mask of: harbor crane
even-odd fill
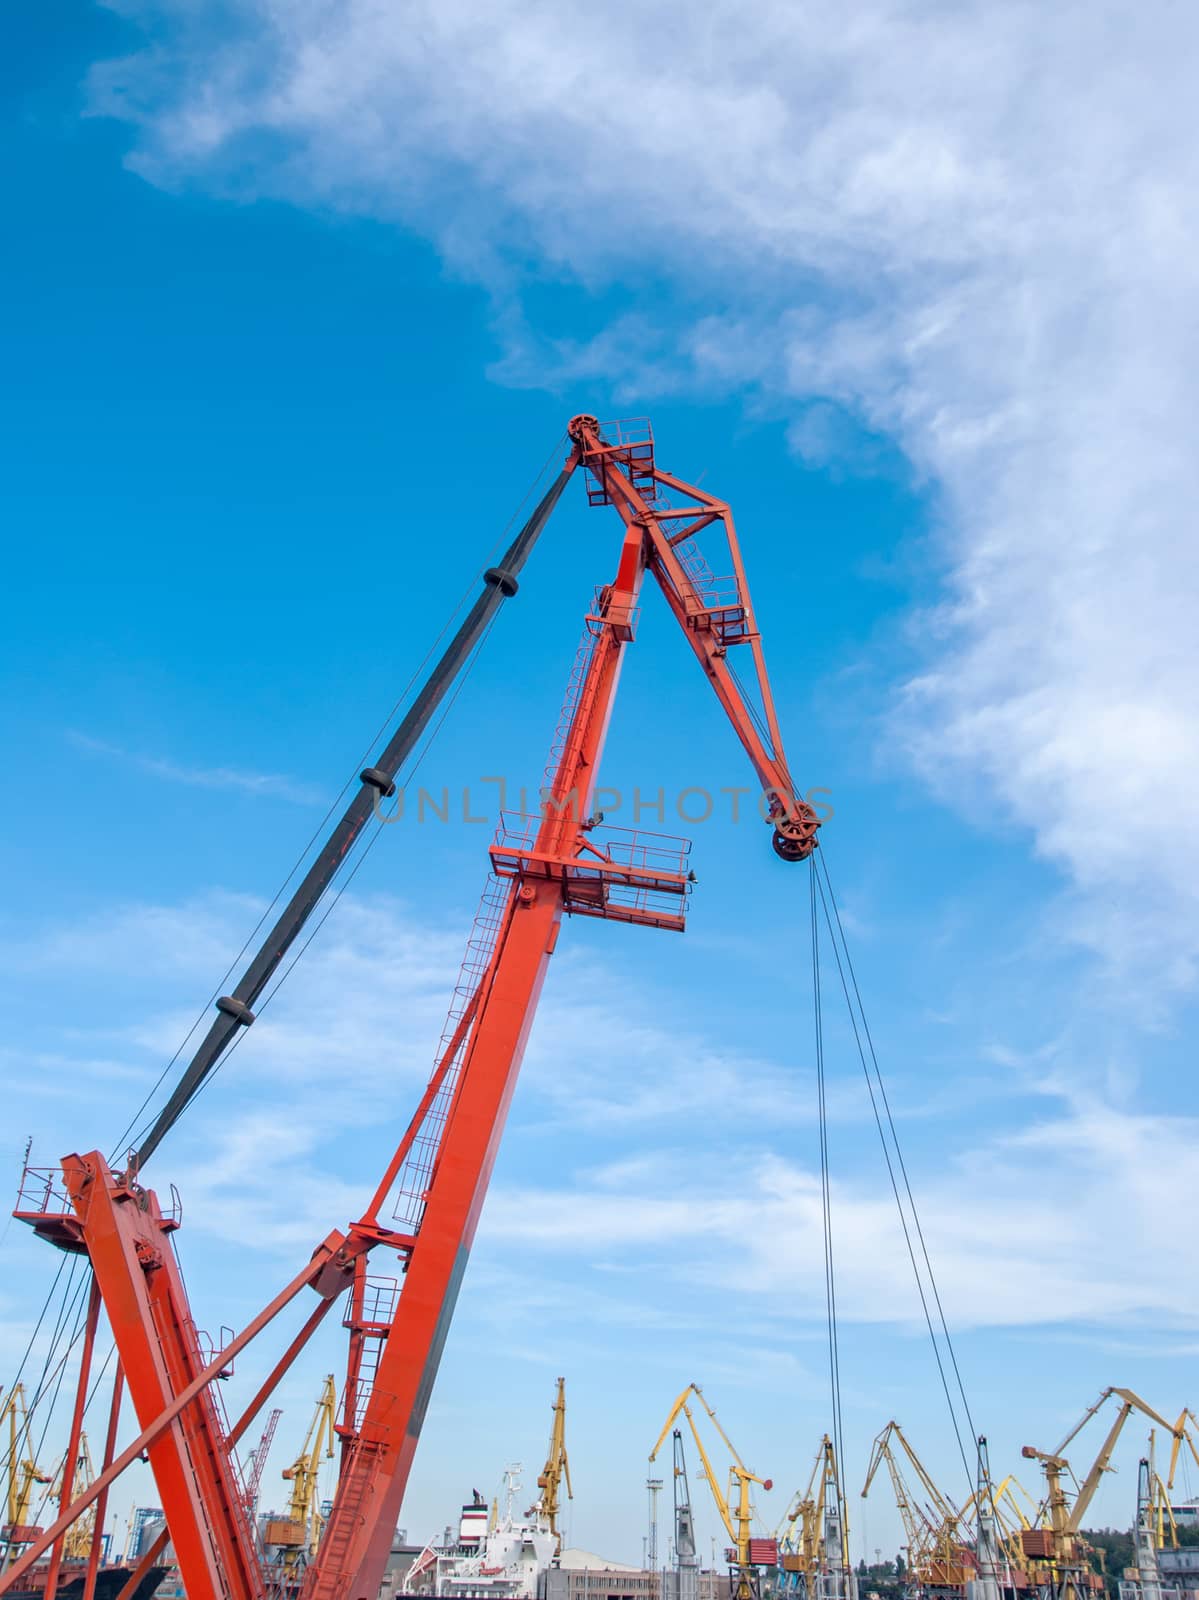
[[[334,1374],[328,1374],[324,1381],[303,1447],[294,1462],[282,1471],[282,1478],[292,1484],[288,1517],[267,1523],[266,1543],[283,1547],[283,1566],[293,1569],[312,1559],[318,1548],[324,1523],[320,1508],[319,1477],[322,1461],[334,1459],[336,1432],[336,1388]]]
[[[853,1600],[856,1581],[849,1555],[849,1527],[835,1446],[827,1433],[821,1440],[806,1487],[796,1495],[776,1533],[779,1547],[779,1586],[781,1594],[794,1594],[798,1600]]]
[[[549,1532],[555,1536],[557,1554],[561,1552],[561,1534],[558,1527],[561,1487],[564,1481],[568,1498],[573,1498],[568,1457],[565,1444],[565,1379],[559,1376],[553,1408],[553,1420],[545,1465],[536,1480],[540,1493],[532,1511],[543,1520]]]
[[[866,1498],[880,1466],[885,1463],[907,1541],[909,1556],[908,1565],[912,1578],[924,1588],[931,1591],[960,1590],[973,1574],[974,1562],[969,1548],[970,1532],[959,1509],[935,1484],[897,1421],[891,1419],[875,1440],[861,1497]],[[903,1460],[920,1487],[914,1491],[906,1479]]]
[[[596,799],[600,764],[623,660],[637,634],[646,579],[655,586],[748,759],[775,854],[787,864],[806,860],[817,846],[820,819],[789,770],[731,508],[714,494],[661,468],[648,422],[607,424],[582,413],[570,419],[563,466],[501,558],[483,573],[483,589],[418,691],[234,985],[215,1000],[215,1015],[156,1118],[131,1152],[115,1160],[97,1149],[67,1154],[51,1169],[26,1165],[14,1214],[51,1246],[86,1259],[89,1276],[71,1424],[76,1433],[88,1395],[97,1321],[102,1307],[118,1353],[107,1449],[98,1474],[0,1576],[0,1596],[11,1590],[130,1464],[147,1454],[166,1522],[130,1578],[131,1594],[170,1540],[188,1600],[264,1600],[270,1584],[242,1493],[235,1450],[334,1304],[342,1303],[348,1332],[337,1485],[319,1546],[304,1575],[301,1600],[372,1600],[377,1595],[542,986],[567,915],[681,932],[694,881],[687,841],[604,825]],[[537,812],[503,810],[490,850],[491,870],[428,1084],[363,1213],[317,1240],[289,1281],[209,1360],[193,1336],[195,1321],[172,1238],[183,1219],[175,1194],[146,1187],[147,1167],[183,1115],[305,947],[301,936],[372,822],[397,795],[425,735],[519,587],[519,575],[574,474],[580,474],[590,506],[612,508],[620,527],[615,563],[587,612]],[[302,1300],[308,1311],[230,1427],[211,1386],[265,1329]],[[389,596],[375,644],[412,618],[413,595]],[[126,1392],[136,1416],[137,1434],[119,1453],[114,1441]],[[253,1246],[260,1226],[248,1203],[241,1216],[244,1243]],[[737,1538],[740,1580],[749,1587],[747,1539]]]
[[[38,1485],[49,1485],[52,1477],[40,1469],[35,1461],[30,1432],[30,1421],[24,1384],[18,1382],[11,1389],[0,1410],[0,1434],[7,1430],[8,1441],[7,1450],[6,1522],[0,1532],[4,1543],[6,1560],[13,1551],[34,1541],[43,1531],[32,1522],[34,1489]]]
[[[1043,1526],[1043,1513],[1037,1503],[1014,1474],[1007,1474],[993,1491],[992,1501],[1001,1548],[1007,1568],[1013,1575],[1024,1571],[1026,1560],[1022,1540],[1025,1530]]]
[[[731,1543],[732,1585],[731,1590],[734,1600],[750,1600],[759,1593],[759,1567],[776,1565],[777,1546],[774,1540],[757,1540],[752,1537],[751,1485],[757,1484],[768,1491],[773,1487],[772,1480],[759,1477],[746,1468],[701,1388],[693,1382],[676,1398],[649,1457],[651,1464],[681,1414],[686,1418],[700,1457],[703,1476],[707,1482],[721,1522]],[[691,1406],[692,1396],[699,1401],[731,1457],[726,1491],[712,1465]]]
[[[672,1461],[676,1590],[673,1600],[698,1600],[699,1561],[682,1432],[677,1428],[672,1431]]]
[[[250,1454],[245,1481],[244,1499],[248,1516],[253,1520],[256,1512],[259,1492],[264,1469],[282,1413],[281,1409],[273,1408],[264,1427],[258,1443]]]
[[[76,1562],[86,1560],[90,1551],[95,1523],[95,1506],[72,1527],[63,1542],[63,1554],[66,1559]],[[74,1460],[72,1487],[76,1490],[86,1489],[94,1479],[95,1473],[86,1432],[81,1432]],[[63,1459],[50,1491],[51,1502],[61,1499],[67,1474],[67,1458]]]
[[[1051,1600],[1079,1600],[1096,1589],[1098,1581],[1086,1563],[1086,1548],[1079,1531],[1104,1473],[1111,1470],[1111,1457],[1125,1425],[1135,1410],[1174,1435],[1176,1428],[1131,1390],[1108,1386],[1052,1453],[1029,1445],[1022,1448],[1023,1457],[1040,1462],[1045,1476],[1046,1495],[1041,1507],[1045,1526],[1025,1530],[1020,1537],[1024,1553],[1030,1562],[1030,1576]],[[1121,1403],[1105,1439],[1071,1503],[1063,1480],[1071,1468],[1065,1453],[1086,1425],[1115,1396]]]

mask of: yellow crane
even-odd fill
[[[816,1455],[806,1487],[797,1492],[775,1535],[780,1547],[781,1570],[784,1574],[795,1573],[806,1576],[819,1568],[823,1506],[826,1476],[821,1470],[826,1449],[831,1450],[830,1436],[825,1435]],[[784,1588],[799,1587],[784,1579]]]
[[[1016,1476],[1009,1473],[993,1491],[993,1502],[1001,1549],[1008,1565],[1013,1569],[1022,1570],[1026,1560],[1022,1539],[1023,1531],[1042,1526],[1041,1508]]]
[[[773,1487],[772,1480],[758,1477],[746,1467],[699,1386],[692,1382],[676,1399],[649,1456],[651,1464],[681,1413],[686,1418],[700,1456],[703,1475],[707,1481],[721,1521],[731,1542],[736,1574],[733,1600],[752,1600],[758,1591],[757,1570],[752,1559],[751,1540],[752,1507],[751,1484],[758,1484],[768,1491]],[[731,1457],[726,1494],[711,1464],[690,1403],[692,1395],[698,1399]]]
[[[560,1507],[560,1489],[564,1481],[568,1498],[573,1498],[568,1457],[565,1444],[565,1379],[559,1376],[553,1410],[553,1420],[545,1465],[537,1480],[540,1493],[533,1511],[543,1519],[549,1532],[555,1536],[557,1552],[561,1552],[561,1536],[557,1523]]]
[[[283,1566],[293,1570],[317,1549],[323,1528],[319,1494],[319,1474],[322,1461],[332,1459],[334,1454],[336,1403],[335,1377],[329,1373],[324,1381],[302,1451],[291,1465],[282,1471],[282,1477],[293,1485],[287,1519],[274,1519],[268,1522],[264,1537],[267,1544],[283,1547]]]
[[[30,1518],[35,1485],[48,1485],[51,1477],[39,1469],[34,1458],[30,1434],[30,1420],[26,1404],[24,1384],[16,1383],[0,1410],[0,1432],[7,1423],[8,1445],[7,1521],[1,1533],[8,1549],[31,1542],[41,1530],[32,1525]]]
[[[1173,1491],[1182,1446],[1185,1443],[1195,1464],[1199,1467],[1199,1449],[1197,1449],[1191,1425],[1199,1426],[1199,1420],[1189,1408],[1184,1408],[1174,1426],[1169,1469],[1166,1484],[1168,1491]]]
[[[94,1504],[68,1530],[63,1539],[63,1554],[68,1560],[85,1561],[90,1554],[96,1519],[96,1508]],[[81,1431],[72,1480],[72,1495],[77,1496],[90,1486],[95,1475],[86,1433]],[[64,1457],[49,1493],[50,1500],[57,1504],[60,1497],[67,1463]]]
[[[1051,1588],[1060,1600],[1078,1600],[1083,1593],[1095,1591],[1099,1581],[1086,1565],[1086,1548],[1079,1535],[1082,1522],[1104,1473],[1110,1470],[1111,1457],[1124,1426],[1134,1409],[1174,1435],[1178,1430],[1131,1390],[1108,1386],[1052,1453],[1025,1445],[1023,1457],[1041,1462],[1046,1482],[1046,1496],[1042,1504],[1044,1526],[1023,1531],[1021,1541],[1026,1556],[1037,1565],[1029,1573]],[[1063,1479],[1071,1469],[1065,1453],[1084,1427],[1114,1395],[1121,1405],[1093,1463],[1070,1503]]]
[[[862,1495],[866,1497],[880,1465],[885,1463],[899,1514],[907,1537],[909,1571],[914,1581],[927,1587],[939,1588],[963,1586],[973,1571],[969,1548],[971,1536],[962,1513],[934,1482],[896,1420],[892,1419],[875,1440]],[[896,1451],[896,1444],[920,1488],[913,1492]],[[923,1493],[923,1504],[917,1496]]]
[[[780,1591],[785,1594],[794,1593],[803,1600],[810,1600],[815,1594],[840,1593],[838,1584],[828,1582],[849,1570],[848,1521],[844,1511],[844,1497],[835,1449],[827,1433],[821,1440],[805,1490],[798,1491],[778,1530]]]

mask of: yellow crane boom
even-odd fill
[[[560,1506],[560,1488],[564,1481],[568,1498],[573,1498],[568,1457],[565,1444],[565,1379],[559,1376],[553,1410],[553,1420],[545,1465],[537,1480],[540,1495],[534,1509],[545,1521],[549,1532],[555,1536],[557,1550],[561,1552],[561,1537],[557,1522]]]
[[[752,1516],[751,1485],[756,1483],[768,1491],[773,1487],[772,1480],[759,1477],[747,1468],[699,1386],[692,1382],[675,1400],[649,1457],[652,1462],[680,1415],[685,1416],[700,1456],[703,1475],[707,1481],[721,1521],[734,1548],[737,1573],[735,1600],[750,1600],[756,1590],[756,1577],[750,1550]],[[690,1404],[692,1395],[698,1399],[732,1459],[728,1475],[729,1493],[725,1493],[711,1463]]]

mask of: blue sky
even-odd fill
[[[5,87],[5,643],[5,1161],[111,1142],[170,1056],[495,542],[574,411],[653,416],[661,463],[725,496],[736,511],[793,769],[833,795],[826,844],[974,1411],[1005,1471],[1025,1441],[1050,1446],[1106,1383],[1129,1384],[1168,1412],[1190,1403],[1198,1314],[1189,1208],[1194,1185],[1195,687],[1191,323],[1180,261],[1193,141],[1176,137],[1183,20],[1153,7],[1133,40],[1114,14],[1069,6],[1034,31],[1031,11],[866,8],[847,37],[823,7],[765,8],[749,29],[715,6],[682,45],[673,4],[614,9],[585,53],[545,6],[424,8],[410,30],[371,7],[146,3],[24,12]],[[538,1465],[555,1375],[567,1374],[576,1541],[628,1560],[641,1550],[644,1456],[677,1389],[702,1381],[750,1464],[780,1485],[761,1507],[772,1526],[826,1427],[804,875],[776,862],[764,829],[718,817],[690,832],[699,881],[685,938],[572,923],[548,985],[412,1484],[405,1520],[426,1536],[513,1457]],[[323,1231],[346,1220],[391,1147],[427,1069],[485,868],[488,826],[457,821],[387,829],[292,980],[159,1157],[187,1207],[182,1251],[201,1322],[238,1324]],[[850,1043],[830,1016],[832,1136],[854,1551],[895,1544],[894,1513],[875,1492],[863,1517],[855,1498],[872,1436],[895,1414],[953,1488],[960,1479]],[[424,765],[427,786],[537,781],[591,588],[609,576],[619,529],[573,487]],[[605,775],[624,791],[745,782],[738,746],[653,595],[622,682]],[[52,1264],[15,1225],[2,1236],[5,1380]],[[299,1444],[324,1364],[289,1383],[272,1476]],[[1101,1512],[1128,1521],[1140,1431]],[[659,70],[627,63],[634,29]]]

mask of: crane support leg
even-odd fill
[[[88,1243],[88,1251],[139,1422],[148,1426],[204,1368],[179,1268],[168,1236],[176,1223],[163,1215],[153,1194],[114,1179],[99,1156],[65,1158],[63,1176]],[[211,1394],[203,1390],[149,1448],[151,1466],[164,1504],[172,1506],[171,1534],[188,1600],[257,1600],[262,1588],[251,1534],[236,1487],[223,1432]]]

